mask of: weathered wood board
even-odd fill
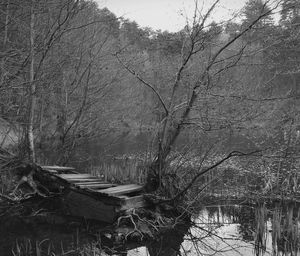
[[[79,174],[58,174],[57,176],[63,179],[69,180],[76,179],[88,179],[95,178],[95,176],[93,176],[90,174],[81,174],[77,173]]]
[[[94,182],[105,182],[101,179],[99,179],[95,177],[93,178],[88,178],[82,179],[84,178],[77,179],[77,178],[65,180],[68,181],[70,183],[79,183]]]
[[[84,185],[99,184],[111,184],[109,183],[99,179],[90,179],[92,180],[87,180],[73,181],[71,182],[75,185]]]
[[[101,189],[99,188],[103,189],[112,187],[116,186],[114,184],[104,183],[98,183],[94,184],[75,184],[81,188],[89,188],[94,189],[96,188]]]
[[[119,195],[126,194],[134,192],[142,191],[143,188],[144,187],[136,184],[130,184],[128,185],[122,185],[105,189],[99,190],[96,191],[102,193],[103,193],[116,196]]]

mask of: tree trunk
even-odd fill
[[[8,38],[8,33],[9,15],[9,10],[10,0],[7,0],[6,4],[5,19],[4,31],[3,44],[3,49],[2,49],[5,54],[6,51],[6,46]],[[1,61],[1,70],[0,85],[3,85],[5,78],[5,56]]]
[[[167,119],[167,123],[164,128],[163,135],[159,144],[158,152],[156,158],[149,168],[147,176],[147,180],[145,190],[148,192],[152,192],[156,190],[160,187],[161,183],[161,177],[163,177],[167,158],[170,153],[172,148],[182,129],[183,125],[185,121],[188,117],[190,113],[192,107],[197,97],[196,90],[200,83],[195,83],[193,90],[186,107],[179,119],[176,122],[174,119],[170,118]],[[204,82],[204,75],[201,81]]]
[[[67,91],[66,86],[67,88],[65,74],[63,70],[62,71],[62,84],[57,86],[56,90],[57,92],[56,96],[55,96],[57,100],[57,122],[56,126],[57,138],[57,144],[56,142],[57,152],[58,152],[64,147],[65,139],[65,133],[67,117],[66,112],[67,114]]]
[[[35,21],[34,4],[34,0],[32,0],[31,7],[30,28],[30,64],[29,77],[30,93],[29,112],[29,116],[27,132],[28,148],[28,153],[29,159],[31,162],[35,162],[35,157],[34,138],[34,117],[36,101],[36,87],[34,79],[35,74],[34,73],[34,62],[35,58],[34,53],[34,35],[35,37],[34,28]]]

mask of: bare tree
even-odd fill
[[[30,68],[29,73],[30,99],[28,125],[27,130],[28,150],[29,154],[29,158],[31,162],[35,162],[35,158],[34,137],[34,118],[36,103],[36,85],[34,80],[35,74],[34,66],[35,64],[35,49],[34,51],[35,43],[35,1],[33,0],[31,1],[30,16]]]
[[[211,38],[219,33],[214,30],[209,31],[207,21],[216,7],[219,1],[217,0],[203,16],[196,3],[194,16],[190,25],[186,26],[185,37],[182,47],[181,56],[181,60],[176,72],[174,81],[171,86],[170,93],[165,97],[159,92],[159,86],[148,81],[144,78],[122,58],[120,53],[115,54],[118,60],[126,70],[136,77],[142,84],[152,90],[156,96],[162,107],[164,114],[158,134],[158,146],[156,156],[149,168],[147,185],[146,190],[151,191],[156,190],[161,184],[161,180],[165,173],[166,169],[166,161],[176,140],[186,126],[191,118],[192,111],[196,104],[199,95],[205,95],[207,91],[213,88],[222,74],[237,66],[245,52],[246,47],[242,45],[239,50],[233,52],[229,50],[237,41],[250,31],[262,19],[270,15],[274,9],[278,8],[279,0],[272,9],[268,9],[260,14],[254,19],[242,30],[237,33],[226,42],[212,47]],[[195,79],[187,80],[183,78],[194,58],[198,58],[202,62],[196,72]],[[223,159],[225,160],[232,157],[244,153],[231,153]],[[186,96],[181,97],[184,91]]]

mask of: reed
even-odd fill
[[[123,159],[119,159],[116,161],[102,162],[96,166],[91,166],[88,171],[93,175],[101,178],[108,182],[123,184],[127,183],[131,183],[144,184],[146,180],[147,164],[139,159],[129,159],[125,158]]]
[[[300,224],[299,219],[300,215],[300,211],[292,206],[290,206],[284,209],[284,208],[276,206],[272,211],[268,211],[264,205],[256,209],[256,217],[255,215],[256,222],[255,245],[255,249],[256,255],[264,255],[266,248],[267,230],[267,220],[271,218],[272,230],[271,228],[272,236],[272,255],[285,255],[294,256],[299,255],[300,239],[299,226]]]
[[[299,237],[299,208],[297,212],[296,213],[296,209],[292,206],[290,206],[286,214],[283,219],[283,223],[281,229],[282,239],[283,237],[282,242],[281,249],[286,252],[289,252],[291,256],[295,255],[299,255],[300,238]]]
[[[17,240],[13,249],[12,250],[12,255],[15,256],[72,256],[89,256],[102,255],[106,255],[101,247],[99,242],[91,242],[85,245],[81,245],[77,242],[73,243],[72,247],[65,248],[62,242],[59,246],[55,246],[53,242],[49,239],[45,239],[41,241],[33,241],[30,239],[24,239],[22,240]]]
[[[278,207],[276,207],[273,213],[272,224],[272,241],[273,255],[277,255],[278,253],[278,245],[280,242],[282,229],[281,231],[282,210]]]
[[[256,230],[254,239],[255,243],[255,249],[256,255],[263,255],[266,251],[267,230],[267,210],[264,204],[263,204],[256,209],[255,217],[256,223]]]

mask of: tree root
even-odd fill
[[[174,225],[178,224],[178,220],[174,221],[177,223],[171,223],[171,219],[170,219],[159,214],[151,211],[147,211],[143,210],[140,213],[138,209],[131,209],[127,211],[127,215],[121,216],[117,219],[116,226],[120,227],[118,235],[123,236],[126,241],[129,239],[133,239],[132,235],[135,233],[139,235],[140,241],[144,240],[148,238],[152,239],[158,235],[165,230],[167,230],[174,227]],[[123,221],[123,229],[121,227]],[[128,227],[133,227],[129,229]]]
[[[129,215],[119,217],[117,221],[117,225],[119,228],[121,220],[126,219],[130,219],[130,220],[134,227],[134,229],[126,234],[125,235],[125,240],[127,240],[129,236],[136,232],[141,235],[140,236],[141,242],[144,238],[144,235],[143,234],[137,227],[137,223],[134,221],[133,216],[137,216],[137,213],[136,215],[135,210],[133,210],[133,213]]]
[[[0,198],[4,199],[10,203],[15,203],[16,201],[16,200],[9,196],[5,195],[1,193],[0,194]]]
[[[37,187],[37,185],[33,178],[33,173],[28,174],[30,175],[25,175],[21,177],[21,178],[18,182],[16,186],[11,194],[14,195],[16,195],[16,193],[20,188],[21,185],[26,184],[31,188],[33,192],[29,193],[26,193],[24,197],[27,198],[32,195],[38,194],[38,195],[42,197],[46,197],[46,195],[40,191]]]

